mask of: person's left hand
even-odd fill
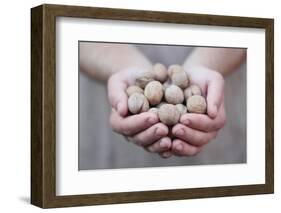
[[[216,71],[210,69],[202,66],[197,66],[199,67],[194,67],[187,70],[191,84],[197,84],[202,90],[203,94],[206,98],[207,104],[207,114],[202,114],[188,113],[183,115],[180,119],[180,123],[176,124],[172,129],[172,133],[177,138],[173,140],[171,149],[171,153],[178,156],[192,156],[197,154],[201,151],[202,147],[208,143],[217,136],[219,130],[225,125],[226,119],[224,104],[224,79],[221,74]]]
[[[157,153],[164,157],[169,157],[169,155],[162,153],[170,149],[172,143],[171,139],[167,137],[169,130],[167,126],[162,123],[160,123],[158,117],[154,113],[148,112],[144,112],[139,114],[133,115],[129,115],[127,103],[128,99],[126,92],[126,88],[134,83],[136,76],[138,73],[136,69],[130,67],[113,75],[112,75],[108,81],[108,97],[112,107],[112,111],[110,117],[110,124],[113,130],[118,133],[123,135],[130,142],[143,148],[147,151],[153,153]]]

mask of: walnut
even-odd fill
[[[132,95],[134,93],[139,93],[143,94],[144,93],[143,89],[135,85],[131,85],[133,86],[129,86],[126,91],[126,92],[128,96]]]
[[[158,113],[160,121],[169,126],[171,126],[177,123],[178,123],[180,117],[180,113],[176,106],[172,104],[163,104],[159,109]]]
[[[168,74],[170,78],[171,78],[174,73],[183,72],[184,72],[181,66],[176,64],[169,66],[168,70]]]
[[[163,83],[163,92],[165,92],[165,91],[171,84],[171,80],[169,79]]]
[[[184,114],[187,113],[187,107],[185,105],[181,104],[177,104],[176,107],[179,111],[182,116]]]
[[[149,109],[148,112],[151,112],[158,116],[158,111],[159,109],[155,107],[153,107]]]
[[[163,64],[157,63],[153,66],[153,69],[154,79],[162,83],[165,82],[168,76],[167,70],[165,66]]]
[[[162,99],[163,95],[163,89],[162,84],[158,81],[152,81],[147,84],[144,91],[144,94],[148,100],[151,105],[156,105],[160,103]]]
[[[183,102],[184,101],[184,97],[183,92],[179,87],[175,85],[172,85],[168,87],[165,91],[165,101],[166,99],[167,103],[174,104],[178,104]]]
[[[154,76],[152,72],[150,71],[143,73],[140,77],[136,78],[135,84],[141,88],[144,89],[147,84],[152,81],[154,81]]]
[[[205,98],[199,95],[196,95],[189,97],[186,104],[187,108],[187,110],[191,113],[197,113],[202,114],[206,113],[207,105]]]
[[[128,107],[129,111],[133,114],[135,114],[148,111],[149,107],[149,103],[147,99],[143,94],[139,93],[133,93],[128,99]]]
[[[164,104],[168,104],[165,102],[161,102],[155,106],[157,107],[155,108],[159,108],[158,109]]]
[[[184,94],[186,100],[187,99],[192,96],[195,95],[202,95],[200,87],[194,84],[192,85],[191,85],[187,88],[184,90]]]
[[[188,85],[189,84],[189,80],[187,74],[183,71],[181,72],[174,72],[171,77],[172,84],[179,86],[181,89],[185,89]]]

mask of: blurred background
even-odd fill
[[[246,61],[240,67],[225,78],[225,104],[227,121],[225,126],[219,133],[216,139],[207,144],[197,156],[191,157],[172,157],[168,159],[163,159],[156,154],[146,152],[142,148],[127,142],[123,136],[112,131],[109,122],[109,116],[111,111],[111,107],[108,101],[107,96],[106,84],[89,77],[79,70],[79,170],[126,168],[154,167],[167,166],[200,165],[213,164],[227,164],[246,163],[246,154],[247,150],[246,133]],[[191,53],[194,47],[182,46],[160,45],[142,45],[134,45],[149,58],[152,63],[161,63],[167,66],[174,64],[182,64],[187,56]],[[87,45],[91,45],[90,41]]]

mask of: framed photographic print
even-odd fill
[[[169,200],[274,193],[274,50],[274,19],[209,15],[117,9],[44,4],[31,9],[31,204],[44,208]]]

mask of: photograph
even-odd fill
[[[79,170],[113,169],[199,165],[236,164],[247,163],[247,59],[247,48],[161,44],[129,43],[82,41],[78,41],[79,63],[78,83],[79,87],[79,128],[78,132],[79,138]]]
[[[146,10],[42,4],[31,9],[31,194],[31,203],[42,208],[48,208],[175,200],[265,194],[274,193],[274,88],[274,20],[270,18],[250,17]]]

